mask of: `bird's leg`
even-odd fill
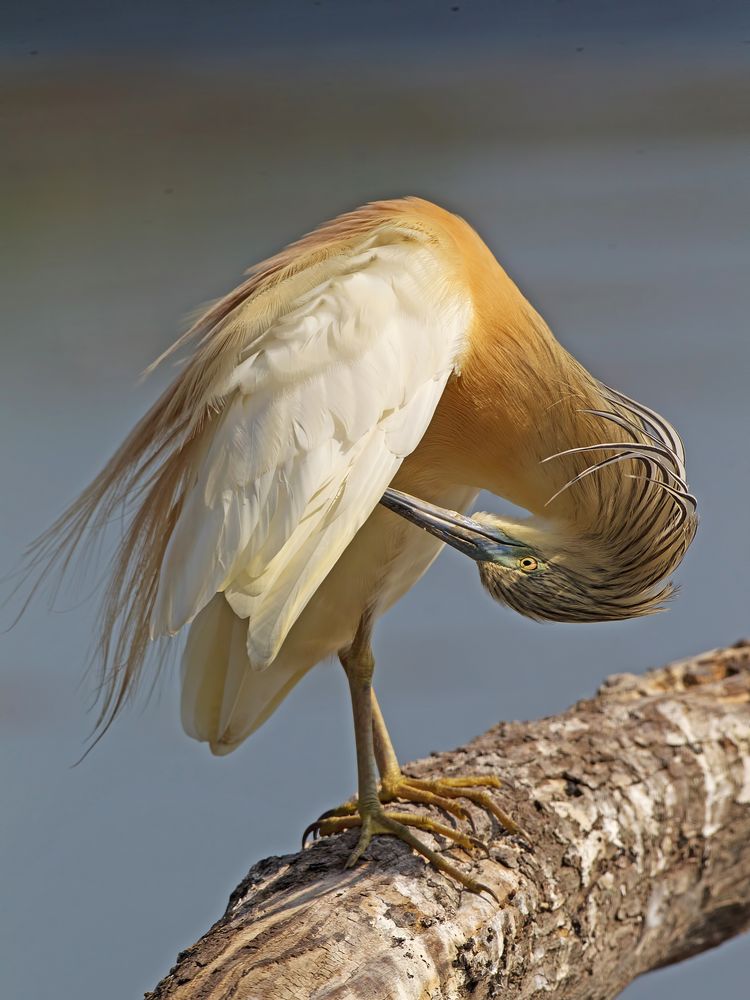
[[[397,758],[381,711],[373,689],[371,694],[374,743],[374,748],[381,779],[380,802],[390,802],[397,799],[433,805],[462,819],[467,818],[467,813],[455,800],[461,798],[472,802],[490,812],[508,832],[526,837],[520,827],[504,812],[496,804],[485,788],[497,788],[502,785],[497,777],[490,775],[460,776],[429,780],[412,778],[403,774]]]
[[[399,795],[399,789],[410,780],[403,775],[396,755],[373,687],[371,687],[373,747],[381,782],[378,798],[381,803],[389,803],[398,798],[408,798],[412,801],[433,806],[462,820],[468,818],[466,812],[459,803],[447,797],[441,797],[428,788],[420,789],[410,786],[410,794],[406,796]],[[319,820],[356,815],[358,811],[357,797],[355,797],[323,813]],[[490,784],[495,788],[499,783],[493,778],[482,778],[481,784]],[[314,824],[305,831],[304,841],[313,830]]]
[[[378,768],[381,778],[384,783],[401,775],[401,769],[377,699],[374,687],[371,691],[374,748]]]
[[[357,847],[347,861],[347,867],[353,866],[365,850],[373,834],[381,831],[378,827],[379,814],[382,810],[378,797],[377,766],[374,749],[372,710],[372,677],[374,670],[374,659],[370,645],[371,615],[364,615],[351,646],[339,655],[348,679],[352,708],[356,749],[358,782],[357,811],[362,830]]]
[[[460,819],[467,819],[467,813],[460,805],[446,797],[442,797],[427,788],[421,790],[413,789],[415,796],[401,796],[400,790],[407,779],[403,774],[394,749],[374,689],[371,689],[374,750],[381,781],[380,798],[381,803],[389,803],[398,798],[408,798],[412,801],[434,806]]]
[[[370,615],[364,615],[351,646],[341,652],[340,658],[349,682],[352,705],[357,756],[358,782],[357,813],[350,815],[330,815],[322,817],[312,826],[313,830],[325,836],[354,827],[361,827],[359,842],[347,861],[347,867],[353,866],[361,857],[375,834],[396,836],[426,858],[437,868],[473,892],[485,891],[495,896],[492,890],[447,861],[442,855],[421,842],[408,827],[426,830],[450,840],[467,850],[482,845],[476,839],[430,819],[415,814],[386,811],[380,801],[378,783],[378,765],[375,749],[373,703],[372,682],[374,663],[370,642],[372,623]],[[389,753],[394,754],[388,739]],[[377,715],[382,720],[378,707]]]

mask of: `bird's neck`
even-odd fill
[[[569,525],[585,531],[601,509],[602,489],[616,490],[623,471],[618,466],[591,482],[586,480],[548,505],[549,500],[567,481],[592,462],[593,452],[544,462],[550,456],[576,446],[626,439],[622,431],[581,410],[608,408],[596,380],[559,345],[541,318],[522,298],[516,309],[513,321],[475,336],[457,376],[448,384],[432,423],[418,450],[423,475],[489,490],[564,530]]]

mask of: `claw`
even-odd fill
[[[351,799],[339,806],[325,811],[314,821],[307,826],[303,832],[302,839],[302,849],[304,850],[307,843],[308,837],[312,836],[313,840],[317,840],[320,835],[320,828],[322,823],[332,818],[351,816],[357,816],[357,799]]]
[[[507,893],[502,902],[492,888],[483,883],[476,881],[473,882],[475,888],[469,890],[479,895],[484,892],[491,896],[499,906],[502,906],[504,901],[505,901],[509,898]]]
[[[313,841],[317,840],[319,835],[318,830],[318,821],[313,821],[304,829],[301,840],[301,849],[305,851],[307,844],[308,838],[312,837]]]

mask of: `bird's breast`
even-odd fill
[[[427,570],[442,548],[442,542],[379,505],[363,525],[313,596],[293,627],[285,643],[287,655],[295,648],[317,661],[334,654],[352,641],[363,612],[371,606],[377,615],[382,614],[410,589]],[[469,507],[477,494],[476,489],[459,486],[447,486],[440,490],[421,491],[423,498],[447,508],[463,511]],[[401,489],[409,488],[397,477]]]

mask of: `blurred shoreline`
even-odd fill
[[[55,109],[89,108],[95,114],[114,102],[126,109],[137,109],[147,123],[189,103],[194,120],[219,109],[220,119],[205,119],[207,128],[233,123],[260,126],[267,140],[284,145],[315,128],[322,141],[344,143],[353,135],[415,138],[414,125],[419,122],[419,144],[471,137],[486,141],[488,131],[511,141],[538,142],[627,136],[714,135],[747,137],[748,47],[738,42],[735,59],[728,59],[725,48],[687,67],[684,56],[671,51],[646,53],[641,59],[617,50],[511,57],[484,52],[454,55],[438,70],[428,52],[402,63],[395,54],[385,71],[369,62],[359,66],[339,55],[327,62],[319,52],[291,60],[287,49],[275,56],[268,52],[248,63],[207,55],[194,59],[165,56],[119,54],[111,58],[81,57],[26,58],[0,62],[0,83],[4,96],[6,124],[24,130],[25,115],[47,112],[49,126],[55,128]],[[290,118],[303,109],[307,116],[296,120],[290,137]],[[575,128],[571,130],[570,107],[575,107]]]

